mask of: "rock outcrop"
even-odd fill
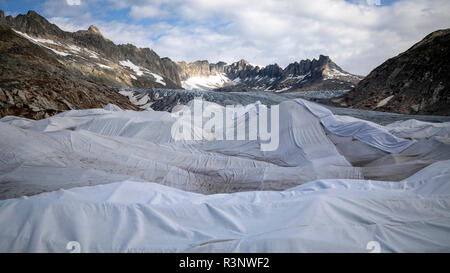
[[[431,33],[418,43],[405,52],[387,61],[375,69],[350,92],[341,98],[334,100],[342,105],[356,108],[410,114],[421,114],[450,115],[450,28]]]

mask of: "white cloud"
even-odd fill
[[[85,13],[89,12],[88,8],[90,3],[96,2],[96,0],[82,0],[84,1],[78,0],[46,0],[43,5],[44,13],[47,14],[58,14],[58,16],[78,16]]]
[[[81,5],[81,0],[66,0],[66,3],[71,6],[76,6]]]
[[[407,49],[433,30],[450,27],[450,0],[401,0],[389,6],[379,6],[367,5],[366,0],[361,4],[350,3],[343,0],[249,0],[245,1],[235,0],[224,1],[204,0],[107,0],[112,8],[119,9],[129,8],[128,16],[136,22],[127,24],[114,21],[110,22],[91,19],[87,20],[85,13],[82,21],[76,16],[69,19],[58,17],[52,18],[53,22],[67,29],[73,30],[77,27],[87,28],[91,23],[97,25],[105,36],[118,43],[130,42],[142,46],[150,47],[162,56],[168,56],[175,60],[193,61],[200,59],[207,59],[215,62],[221,60],[229,62],[244,58],[254,63],[266,64],[275,62],[283,66],[291,62],[306,58],[314,58],[321,54],[329,55],[334,61],[350,72],[364,75],[387,59],[394,56]],[[148,24],[145,19],[157,19],[156,23]],[[60,16],[66,15],[53,13]]]
[[[162,18],[168,16],[170,13],[168,11],[161,8],[160,4],[146,4],[148,5],[140,6],[132,6],[130,12],[130,16],[136,19],[153,18]]]

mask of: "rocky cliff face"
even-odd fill
[[[124,109],[132,109],[137,110],[138,108],[130,103],[127,99],[105,85],[92,82],[81,73],[76,73],[67,68],[56,56],[52,51],[47,50],[18,34],[9,27],[0,23],[0,116],[13,115],[36,119],[41,119],[60,112],[73,109],[82,109],[103,107],[109,103],[113,103]]]
[[[435,31],[405,52],[387,61],[375,69],[350,92],[342,98],[335,100],[343,105],[355,108],[410,114],[425,114],[450,115],[450,29]]]
[[[9,26],[15,29],[28,34],[31,36],[40,36],[42,35],[56,37],[64,39],[69,37],[68,33],[64,32],[55,25],[50,23],[43,17],[33,11],[29,11],[26,15],[20,14],[15,17],[9,16],[5,17],[0,15],[0,22]],[[4,15],[3,11],[0,12]]]
[[[178,69],[177,69],[179,73],[182,80],[185,80],[191,77],[199,76],[204,77],[208,76],[213,73],[219,73],[221,72],[217,71],[214,72],[210,70],[210,65],[208,61],[207,60],[203,60],[201,61],[197,61],[189,64],[183,61],[179,62],[176,62]]]

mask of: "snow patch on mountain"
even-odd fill
[[[119,61],[120,66],[121,65],[129,68],[135,72],[137,76],[142,76],[144,73],[142,67],[136,65],[129,60],[125,60],[127,61]]]
[[[50,39],[46,39],[35,37],[29,36],[29,35],[13,29],[15,32],[28,40],[33,43],[44,48],[48,49],[61,56],[65,56],[74,55],[83,58],[80,54],[85,55],[91,58],[100,59],[97,53],[91,50],[84,48],[71,44],[64,44]],[[67,52],[62,50],[61,49],[67,50]]]
[[[281,89],[277,90],[274,91],[278,93],[279,92],[283,92],[288,90],[291,89],[291,86],[287,86],[289,87],[285,87]]]
[[[163,77],[157,74],[150,72],[150,73],[156,80],[156,82],[161,84],[165,86],[166,86],[166,82],[165,84]]]
[[[306,77],[310,75],[310,71],[308,74],[295,76],[292,74],[291,74],[287,77],[281,82],[284,82],[292,80],[297,80],[297,82],[300,82],[301,81]]]
[[[68,45],[68,47],[71,51],[77,53],[79,53],[83,50],[79,47],[74,45]]]
[[[31,38],[35,41],[41,43],[43,43],[55,45],[59,45],[60,44],[54,41],[49,39],[33,38]]]
[[[390,96],[384,99],[377,104],[377,108],[380,107],[384,106],[395,96],[391,95],[393,96]]]
[[[99,59],[99,57],[97,53],[93,51],[89,50],[85,48],[84,50],[89,56],[90,57],[95,59]]]
[[[102,68],[110,70],[114,70],[115,69],[111,67],[100,63],[97,63],[95,64]]]
[[[323,75],[324,75],[324,79],[337,79],[340,77],[353,77],[357,78],[357,77],[351,74],[337,70],[338,69],[325,69]]]
[[[207,77],[198,76],[194,77],[191,77],[184,81],[182,81],[182,86],[184,89],[191,90],[209,90],[222,87],[226,85],[232,85],[236,83],[237,82],[234,82],[230,79],[223,73],[219,73],[219,74],[207,76]]]
[[[125,60],[127,61],[121,61],[118,63],[122,66],[127,67],[134,71],[135,72],[137,76],[142,76],[145,74],[149,74],[154,78],[156,82],[166,86],[166,84],[163,77],[155,73],[154,73],[147,69],[140,66],[136,65],[129,60]],[[137,79],[135,77],[131,75],[133,79]]]
[[[57,54],[62,56],[66,56],[70,55],[70,54],[66,52],[62,52],[54,49],[43,44],[44,43],[50,44],[57,45],[57,43],[51,40],[44,39],[34,38],[26,34],[13,29],[14,31],[15,32],[28,40],[33,43],[50,50]]]

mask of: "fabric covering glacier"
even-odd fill
[[[367,243],[374,241],[380,244],[382,252],[450,252],[450,123],[435,124],[408,120],[384,126],[352,117],[332,115],[324,106],[304,100],[293,100],[279,103],[279,148],[273,151],[261,151],[261,140],[219,140],[202,128],[194,126],[193,131],[200,140],[178,141],[172,138],[171,129],[176,122],[185,122],[178,114],[158,111],[125,111],[114,105],[108,105],[103,109],[71,110],[40,121],[8,116],[0,120],[0,252],[67,252],[67,242],[79,241],[82,252],[368,252]],[[251,115],[259,115],[266,107],[258,102],[236,110],[230,118],[238,126],[248,122]],[[202,100],[202,108],[211,107],[221,110],[223,106]],[[185,106],[193,111],[194,101]]]
[[[316,104],[303,99],[296,99],[297,102],[303,105],[310,110],[313,114],[319,118],[321,122],[328,130],[337,135],[342,136],[352,136],[369,145],[390,153],[400,153],[414,143],[413,141],[400,138],[393,135],[381,126],[371,122],[361,120],[347,116],[339,116],[335,115],[329,110]]]
[[[374,241],[380,244],[380,252],[450,252],[450,160],[434,164],[402,182],[393,183],[355,180],[325,180],[308,183],[282,192],[249,192],[229,194],[205,195],[191,193],[152,183],[138,183],[132,181],[46,193],[28,198],[0,201],[0,252],[65,252],[68,241],[80,242],[81,252],[368,252],[367,243]]]
[[[361,168],[352,166],[329,139],[319,121],[307,109],[291,100],[280,104],[280,133],[278,150],[261,152],[261,140],[217,140],[201,127],[193,127],[194,133],[200,137],[199,141],[177,141],[172,138],[171,129],[176,122],[183,122],[183,118],[169,112],[149,111],[123,111],[113,106],[108,106],[104,109],[68,111],[44,120],[35,121],[13,117],[3,118],[0,123],[0,187],[0,198],[12,198],[65,188],[117,182],[127,178],[158,183],[184,190],[206,194],[256,190],[284,190],[312,180],[330,178],[363,179]],[[230,119],[237,124],[247,123],[248,117],[244,111],[258,112],[256,107],[243,107],[241,111],[237,111]],[[223,107],[204,101],[204,106]],[[190,103],[187,107],[195,107]]]

